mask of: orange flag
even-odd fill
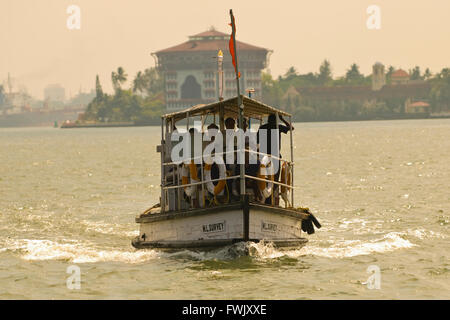
[[[232,62],[235,69],[235,73],[239,79],[241,75],[240,72],[238,74],[237,72],[236,62],[235,49],[234,47],[236,30],[234,17],[231,13],[231,23],[229,24],[232,28],[232,33],[230,37],[229,44],[229,50],[232,57]]]

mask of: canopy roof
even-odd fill
[[[211,114],[219,114],[222,106],[223,108],[225,118],[229,117],[236,118],[238,117],[238,97],[234,97],[229,99],[208,104],[201,104],[176,112],[164,115],[163,117],[169,119],[174,119],[175,122],[189,117]],[[276,113],[283,116],[291,116],[291,114],[279,109],[272,107],[260,102],[242,95],[241,96],[244,109],[244,116],[246,117],[260,119],[271,114]]]

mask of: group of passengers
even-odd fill
[[[277,130],[276,114],[269,115],[267,123],[260,126],[257,133],[257,146],[259,147],[265,143],[265,147],[258,151],[262,154],[264,153],[271,157],[271,165],[274,169],[272,172],[274,181],[278,183],[281,170],[280,166],[281,162],[276,158],[282,158],[281,153],[281,133],[287,134],[291,129],[291,125],[280,114],[279,119],[285,124],[278,124],[278,140],[272,141],[272,137],[271,130]],[[279,205],[279,186],[274,183],[272,191],[274,197],[268,197],[264,199],[257,179],[245,179],[245,185],[247,192],[256,200],[263,201],[267,204]],[[255,177],[260,177],[261,169],[261,165],[260,156],[255,156],[256,161],[250,161],[249,143],[246,138],[245,145],[245,160],[244,165],[245,175]],[[240,182],[239,178],[226,180],[226,186],[227,192],[223,202],[231,202],[239,200],[240,190]],[[235,141],[234,152],[234,162],[225,164],[228,176],[240,176],[240,167],[237,163],[237,147]],[[236,119],[230,117],[225,120],[225,129],[230,130],[236,130]],[[220,179],[220,173],[217,165],[213,164],[211,168],[211,180]],[[207,126],[207,130],[220,130],[214,122]],[[246,132],[248,127],[248,121],[245,117],[243,120],[243,131]],[[195,198],[194,207],[198,207],[198,200]],[[261,130],[267,130],[264,134]],[[193,128],[190,133],[194,133]],[[210,138],[213,142],[214,137]]]

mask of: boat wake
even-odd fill
[[[37,240],[24,239],[12,241],[7,247],[7,250],[20,253],[22,259],[30,261],[57,260],[69,261],[75,263],[119,262],[128,263],[141,263],[153,259],[158,258],[160,254],[154,250],[145,250],[137,251],[133,250],[125,251],[106,248],[99,248],[93,245],[73,240],[67,240],[58,242],[49,240]]]
[[[392,232],[373,240],[344,240],[322,241],[311,241],[310,244],[298,250],[288,251],[284,254],[293,258],[309,255],[330,258],[348,258],[363,255],[368,255],[376,253],[384,253],[391,252],[395,250],[411,248],[417,245],[404,238],[402,234],[396,232]]]
[[[407,230],[403,232],[391,232],[371,240],[311,240],[304,247],[297,249],[277,249],[270,243],[265,242],[255,243],[250,242],[246,243],[242,242],[229,246],[209,251],[202,251],[186,250],[171,252],[150,249],[140,250],[131,249],[127,250],[117,250],[113,248],[101,247],[90,242],[66,239],[57,241],[42,239],[8,239],[2,245],[0,253],[9,252],[18,253],[22,259],[29,261],[56,260],[68,261],[76,263],[118,262],[134,264],[147,262],[157,259],[184,259],[196,261],[221,260],[231,260],[244,256],[248,256],[258,260],[265,260],[286,257],[297,259],[309,256],[314,256],[337,259],[349,258],[357,256],[391,252],[396,250],[412,248],[419,245],[411,241],[412,239],[441,238],[445,236],[423,229]]]

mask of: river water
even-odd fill
[[[308,206],[324,226],[313,235],[307,236],[310,242],[302,249],[286,251],[275,250],[268,245],[255,245],[256,254],[251,257],[229,257],[224,249],[206,253],[187,251],[168,253],[153,250],[134,250],[129,242],[139,233],[134,217],[159,200],[160,163],[156,148],[161,130],[156,127],[84,129],[22,128],[0,129],[0,299],[330,299],[450,299],[450,248],[449,244],[450,196],[450,119],[324,123],[299,123],[295,125],[296,197],[296,205]],[[65,281],[71,276],[66,269],[73,265],[78,266],[81,273],[81,289],[69,290]],[[380,286],[370,286],[368,268],[376,268]]]

